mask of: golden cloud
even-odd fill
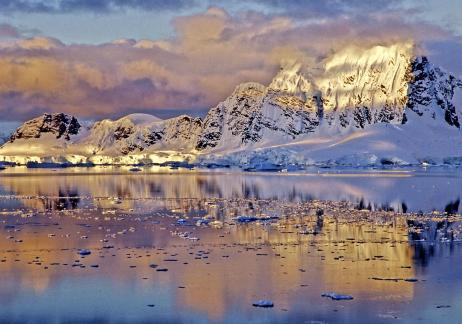
[[[9,110],[11,118],[28,118],[38,110],[61,111],[86,116],[123,114],[135,111],[150,111],[163,108],[193,109],[198,108],[207,109],[224,99],[240,82],[253,81],[268,84],[281,64],[295,60],[309,65],[315,63],[328,53],[348,44],[363,44],[393,42],[402,39],[419,39],[424,32],[426,39],[437,39],[446,36],[444,31],[435,27],[421,24],[417,27],[392,16],[378,16],[362,18],[360,22],[343,16],[332,19],[298,21],[288,17],[269,17],[253,12],[238,13],[232,16],[221,8],[212,7],[203,13],[177,18],[173,21],[177,33],[174,38],[162,40],[140,40],[122,39],[99,45],[66,45],[53,38],[39,37],[0,42],[0,111]]]

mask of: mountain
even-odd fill
[[[196,144],[198,135],[202,128],[202,121],[198,118],[194,118],[184,115],[165,120],[160,119],[151,115],[143,114],[132,114],[115,121],[105,120],[95,123],[89,130],[88,136],[77,144],[85,147],[89,149],[93,155],[100,154],[104,154],[115,155],[120,154],[125,155],[136,152],[153,151],[161,150],[166,151],[174,151],[187,152],[194,148]]]
[[[82,127],[75,117],[61,113],[57,114],[46,114],[28,121],[18,128],[11,136],[9,140],[12,144],[15,140],[24,139],[39,138],[45,135],[51,135],[57,139],[63,138],[69,141],[72,135],[77,135]]]
[[[377,46],[367,49],[350,47],[333,54],[314,67],[305,66],[297,62],[289,62],[282,67],[268,86],[251,82],[238,85],[230,96],[209,111],[204,120],[184,115],[164,120],[145,114],[132,114],[117,120],[103,120],[84,127],[75,117],[62,114],[46,114],[22,125],[0,149],[0,158],[7,161],[51,160],[80,161],[91,161],[95,163],[123,163],[154,162],[185,159],[199,163],[220,163],[250,166],[267,165],[366,165],[440,163],[462,164],[461,110],[456,99],[462,99],[462,80],[430,63],[426,57],[415,56],[413,44],[400,43],[388,46]]]
[[[435,120],[442,120],[443,116],[447,124],[455,127],[460,128],[462,108],[456,109],[454,97],[456,91],[462,89],[462,80],[461,80],[439,68],[432,65],[426,57],[418,57],[411,62],[410,69],[410,77],[411,81],[409,85],[409,90],[406,104],[406,108],[420,116],[427,116]]]
[[[116,120],[107,119],[90,124],[85,127],[73,116],[60,113],[58,114],[46,114],[25,123],[12,134],[7,142],[0,149],[4,161],[14,162],[22,164],[30,161],[43,162],[57,162],[108,164],[129,164],[159,162],[183,160],[191,158],[186,154],[195,147],[199,133],[202,129],[202,121],[198,118],[192,118],[185,115],[165,120],[146,114],[132,114]]]
[[[314,100],[304,101],[296,97],[268,89],[259,84],[247,83],[237,87],[231,96],[210,111],[204,121],[204,130],[200,136],[196,149],[212,151],[233,149],[256,143],[271,143],[281,138],[294,139],[298,136],[312,132],[319,125],[319,121]]]
[[[462,138],[460,132],[461,110],[456,108],[456,92],[462,90],[462,80],[431,64],[427,58],[413,56],[414,47],[410,44],[396,44],[391,46],[378,46],[365,50],[349,48],[339,52],[326,59],[319,68],[309,69],[296,62],[292,62],[280,70],[268,87],[252,83],[238,86],[232,95],[209,112],[204,122],[204,130],[199,140],[197,149],[207,153],[200,156],[200,161],[209,162],[218,159],[230,164],[249,165],[285,165],[289,164],[348,165],[416,164],[427,163],[462,163]]]
[[[303,69],[300,64],[295,63],[281,69],[268,87],[252,83],[239,86],[231,96],[210,111],[204,122],[205,129],[197,148],[229,148],[229,135],[242,144],[256,143],[277,137],[282,141],[293,140],[309,133],[342,133],[380,123],[405,124],[409,114],[415,114],[437,120],[443,119],[450,125],[459,128],[460,112],[457,112],[452,101],[455,89],[461,86],[461,81],[440,69],[431,65],[425,57],[411,57],[412,45],[401,44],[388,47],[378,46],[358,53],[352,49],[345,50],[332,56],[324,62],[323,69],[312,72]]]
[[[400,46],[394,45],[388,48],[379,46],[357,53],[350,49],[338,53],[325,61],[322,70],[309,71],[296,62],[283,67],[267,88],[256,84],[245,84],[238,87],[230,97],[209,112],[204,122],[205,130],[198,148],[217,147],[221,149],[229,149],[229,136],[239,136],[240,145],[275,139],[284,142],[293,140],[301,136],[323,130],[330,132],[344,132],[352,128],[363,128],[369,125],[382,122],[402,123],[409,85],[410,46],[405,44]]]

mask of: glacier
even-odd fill
[[[233,165],[252,170],[264,169],[281,170],[311,166],[355,166],[462,165],[461,108],[457,98],[462,98],[462,81],[457,77],[432,64],[426,57],[414,55],[415,45],[411,43],[400,43],[385,46],[378,45],[367,49],[348,47],[322,60],[317,66],[305,66],[295,61],[284,64],[268,86],[253,82],[239,84],[230,96],[209,111],[204,119],[183,115],[164,120],[148,114],[132,114],[116,120],[105,120],[89,123],[79,121],[76,117],[65,114],[45,114],[26,122],[16,130],[0,148],[0,161],[21,164],[30,162],[47,163],[60,163],[125,164],[129,165],[174,162],[206,166],[225,166]]]

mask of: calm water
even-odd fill
[[[148,169],[135,173],[123,168],[106,168],[51,170],[32,170],[13,168],[0,173],[0,322],[15,323],[107,322],[112,323],[137,322],[256,322],[375,322],[458,322],[462,313],[462,268],[461,222],[458,216],[447,216],[441,211],[458,212],[462,187],[462,172],[455,170],[364,171],[359,172],[326,170],[293,174],[260,174],[225,171],[204,172],[160,169]],[[275,216],[272,220],[240,224],[234,218],[241,215],[261,217]],[[320,296],[330,291],[353,296],[354,300],[336,301]],[[253,307],[252,303],[260,299],[271,299],[275,307],[267,309]],[[78,254],[78,249],[90,249],[91,255],[83,256]],[[424,211],[422,216],[410,213]]]
[[[462,169],[437,169],[433,170],[413,169],[396,171],[378,170],[316,170],[299,173],[243,173],[226,170],[208,171],[171,170],[159,167],[146,168],[141,172],[129,172],[129,167],[120,167],[72,168],[59,170],[39,169],[27,169],[23,167],[16,167],[0,172],[0,195],[11,195],[21,198],[38,197],[43,206],[32,202],[34,208],[48,208],[62,200],[75,207],[80,207],[82,198],[89,197],[94,206],[105,207],[95,198],[104,197],[119,197],[127,199],[152,198],[228,198],[278,199],[285,201],[307,201],[313,199],[350,201],[374,209],[392,208],[397,211],[422,211],[443,210],[448,207],[454,208],[462,195]],[[20,199],[17,203],[20,207],[28,204]]]

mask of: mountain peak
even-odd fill
[[[15,131],[11,136],[9,141],[12,142],[18,139],[39,138],[44,134],[53,134],[58,139],[63,138],[68,141],[72,135],[77,135],[82,126],[74,116],[62,113],[46,113],[42,115],[26,122]]]
[[[266,91],[266,87],[263,85],[259,83],[255,82],[245,82],[247,83],[242,83],[237,86],[233,92],[233,95],[238,96],[244,95],[249,96],[256,96],[260,95],[264,92]]]
[[[277,91],[281,91],[293,95],[300,97],[304,97],[307,93],[311,93],[314,91],[314,87],[311,81],[305,76],[301,70],[302,68],[302,64],[296,61],[293,61],[282,66],[279,72],[273,79],[268,88],[270,90]]]
[[[162,119],[150,114],[138,113],[134,113],[125,116],[116,121],[120,122],[127,121],[128,121],[134,124],[135,125],[150,124],[150,123],[162,121]]]
[[[409,74],[410,81],[407,102],[407,106],[408,110],[415,113],[420,117],[419,122],[423,118],[430,120],[445,120],[448,125],[460,128],[462,120],[462,112],[456,108],[454,98],[458,89],[462,91],[462,81],[449,73],[440,68],[435,66],[429,61],[427,57],[423,56],[414,59],[410,65]]]
[[[347,66],[361,66],[365,67],[385,65],[386,66],[398,64],[403,61],[410,61],[415,55],[415,45],[411,42],[404,42],[388,45],[376,45],[369,48],[365,48],[354,46],[347,47],[335,53],[323,61],[324,68],[326,72],[330,71],[335,72],[343,71]]]
[[[406,89],[398,91],[400,86],[399,82],[403,79],[407,68],[412,59],[415,46],[410,42],[403,42],[390,45],[377,45],[366,49],[355,46],[350,46],[335,53],[313,66],[306,66],[295,60],[287,61],[281,66],[280,70],[268,86],[268,90],[281,92],[298,97],[303,100],[310,100],[313,96],[326,98],[326,109],[334,110],[348,108],[355,105],[358,97],[364,97],[372,94],[370,105],[383,105],[393,100],[394,104],[400,101],[402,107],[402,102],[396,98],[390,98],[390,94],[397,95],[401,98]],[[352,96],[345,96],[348,91]]]

